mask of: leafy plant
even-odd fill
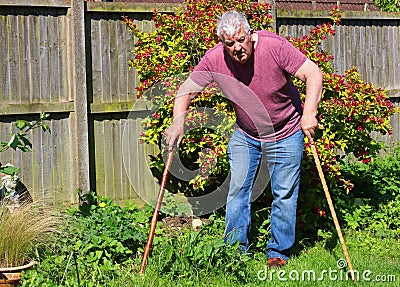
[[[8,204],[13,204],[17,207],[20,200],[26,200],[31,201],[30,195],[24,194],[22,193],[26,192],[26,188],[19,180],[17,173],[21,170],[11,164],[2,165],[0,162],[0,174],[2,177],[2,185],[0,188],[0,203],[4,200],[8,200]],[[40,128],[45,132],[50,131],[48,126],[42,122],[49,117],[49,114],[41,113],[39,119],[31,123],[31,122],[24,120],[17,120],[15,124],[17,131],[12,134],[11,139],[7,142],[0,142],[0,152],[3,152],[9,149],[20,150],[23,152],[27,152],[31,151],[32,145],[30,141],[27,137],[29,131]]]
[[[50,115],[42,112],[39,119],[31,123],[31,122],[24,120],[17,120],[15,124],[17,131],[12,134],[11,139],[7,142],[1,142],[0,145],[1,147],[0,152],[3,152],[11,148],[15,150],[19,149],[25,152],[31,151],[32,145],[27,136],[28,132],[35,129],[40,128],[45,132],[50,131],[48,126],[43,123]]]
[[[353,192],[345,198],[338,197],[342,216],[346,223],[351,229],[358,230],[367,230],[381,236],[400,236],[400,230],[399,214],[400,208],[400,147],[396,146],[385,155],[377,157],[372,161],[365,164],[358,162],[349,162],[345,164],[342,170],[344,176],[350,179],[354,184]]]
[[[371,204],[377,204],[382,202],[386,202],[394,198],[400,192],[400,146],[394,146],[392,150],[390,150],[384,155],[377,157],[372,161],[365,163],[350,161],[345,162],[342,171],[344,176],[351,180],[354,184],[354,196],[361,198],[369,198]]]
[[[400,12],[400,1],[398,0],[372,0],[373,4],[380,8],[382,11],[391,12]]]
[[[187,202],[179,202],[177,198],[173,196],[173,194],[166,190],[163,199],[161,207],[161,212],[162,214],[167,216],[186,215],[190,215],[191,211],[189,206]],[[156,202],[154,201],[149,205],[154,206],[155,206]]]
[[[48,126],[42,122],[49,117],[49,114],[41,113],[39,119],[31,123],[31,122],[24,120],[17,120],[15,124],[17,131],[12,134],[11,138],[8,142],[6,141],[0,142],[0,152],[3,152],[9,149],[20,150],[23,152],[27,152],[31,151],[32,145],[30,141],[27,137],[29,131],[40,128],[45,132],[50,131]],[[14,176],[21,170],[9,164],[3,166],[0,162],[0,172],[12,176]],[[8,188],[6,192],[11,192]],[[4,194],[5,196],[9,194]]]
[[[40,269],[28,271],[26,282],[27,286],[43,286],[47,281],[57,286],[63,285],[70,286],[77,286],[78,282],[85,282],[85,286],[92,286],[107,285],[111,277],[120,283],[114,286],[123,286],[130,274],[122,272],[123,268],[129,268],[141,253],[147,240],[148,226],[151,211],[149,207],[139,210],[134,202],[126,202],[125,206],[117,205],[110,198],[98,197],[91,191],[88,195],[90,199],[90,207],[82,211],[78,208],[71,207],[66,210],[67,221],[62,236],[55,241],[50,249],[41,250],[38,258]],[[158,237],[154,239],[154,244],[157,244]]]
[[[48,242],[49,236],[58,230],[56,228],[61,219],[49,212],[51,211],[47,206],[39,205],[34,205],[25,201],[18,201],[18,199],[11,199],[9,196],[17,192],[18,180],[16,174],[20,170],[9,164],[5,165],[0,165],[0,172],[2,176],[2,186],[0,190],[0,267],[9,267],[21,265],[25,263],[29,260],[33,249],[39,245]],[[10,148],[24,152],[31,151],[32,145],[27,136],[29,131],[40,127],[45,132],[50,129],[42,122],[50,116],[42,112],[39,119],[32,123],[24,120],[18,120],[15,124],[17,131],[13,133],[9,141],[0,143],[0,152],[4,152]]]
[[[26,272],[23,277],[23,286],[108,286],[112,287],[127,286],[260,286],[260,275],[266,266],[265,251],[257,248],[254,254],[241,255],[237,245],[227,246],[223,243],[224,223],[223,216],[213,213],[209,218],[209,224],[203,225],[201,230],[175,229],[171,231],[160,228],[156,228],[157,232],[145,274],[138,274],[143,249],[129,249],[133,252],[122,256],[120,252],[116,252],[114,247],[106,249],[114,255],[103,254],[104,259],[92,260],[91,252],[95,253],[103,248],[101,238],[103,233],[108,236],[109,232],[103,230],[109,228],[115,232],[120,224],[132,224],[132,222],[140,222],[143,215],[149,219],[153,209],[148,206],[140,210],[129,203],[122,207],[117,207],[110,199],[97,197],[93,195],[92,208],[85,215],[77,208],[73,207],[67,210],[68,220],[64,225],[65,229],[47,247],[38,249],[37,262],[36,267]],[[366,230],[355,230],[351,232],[346,232],[346,241],[354,266],[358,270],[370,270],[377,274],[397,274],[399,259],[398,239],[375,236],[373,232]],[[290,260],[290,270],[294,275],[296,270],[301,275],[306,265],[307,269],[322,273],[335,267],[342,251],[341,246],[337,242],[328,250],[325,242],[333,236],[328,232],[319,232],[325,239],[304,250]],[[299,286],[299,281],[290,280],[282,282],[275,277],[271,283],[277,286]],[[311,282],[306,286],[332,286],[332,280],[325,276],[323,281]],[[132,233],[142,232],[147,233],[147,226],[140,227],[140,223],[131,229]],[[107,223],[103,225],[99,224],[99,219],[93,220],[91,213],[96,213],[95,219],[101,214]],[[399,216],[397,203],[397,209],[391,218],[392,223]],[[119,236],[123,233],[113,233],[113,240],[119,241]],[[351,280],[342,282],[346,287],[355,284]],[[256,204],[266,204],[271,199],[265,198]],[[131,213],[132,220],[125,220],[129,215],[121,216],[126,213]],[[91,239],[84,239],[84,232],[88,233]],[[394,205],[389,205],[391,211]],[[87,249],[84,245],[91,245]]]
[[[35,248],[48,242],[51,235],[58,232],[57,228],[61,222],[61,218],[54,214],[52,210],[45,206],[29,204],[23,205],[17,208],[12,209],[3,202],[0,206],[0,267],[13,267],[25,264],[32,258],[32,252]]]
[[[213,216],[210,216],[210,223],[205,225],[198,231],[196,230],[182,229],[169,238],[163,241],[154,252],[152,256],[151,263],[161,273],[167,273],[174,277],[196,277],[196,274],[207,273],[213,270],[219,270],[219,272],[227,272],[236,274],[238,281],[246,281],[245,262],[251,258],[246,255],[241,255],[238,244],[234,245],[225,245],[222,231],[223,229],[224,221]]]

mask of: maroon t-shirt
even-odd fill
[[[300,128],[300,120],[302,111],[300,97],[297,89],[291,81],[291,77],[308,58],[285,39],[269,31],[257,31],[258,41],[253,54],[245,64],[240,64],[234,61],[225,50],[221,42],[207,52],[190,76],[195,83],[203,87],[214,81],[218,84],[235,109],[237,127],[250,136],[263,141],[273,141],[283,139],[297,132]]]

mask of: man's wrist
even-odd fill
[[[174,116],[172,123],[175,125],[184,125],[185,121],[185,116],[181,116],[183,115],[175,117]]]

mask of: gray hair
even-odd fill
[[[250,26],[246,17],[243,13],[238,12],[235,10],[231,10],[226,12],[220,17],[218,17],[217,24],[217,34],[220,39],[223,39],[222,35],[223,33],[227,36],[230,37],[234,36],[240,29],[242,25],[244,29],[244,31],[248,34],[250,34],[250,30],[251,30]]]

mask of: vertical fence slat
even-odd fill
[[[0,42],[0,56],[3,60],[2,64],[0,66],[0,79],[1,83],[0,88],[0,102],[7,102],[8,88],[7,90],[8,82],[8,75],[7,77],[8,71],[8,55],[6,29],[6,22],[7,16],[0,15],[0,35],[2,36],[2,40]]]
[[[20,53],[19,57],[19,61],[20,89],[20,93],[18,98],[18,102],[21,103],[25,102],[29,102],[29,96],[30,92],[29,85],[29,81],[30,77],[29,72],[29,67],[30,63],[29,52],[30,47],[26,44],[29,43],[29,38],[30,33],[26,16],[19,16],[17,17],[19,29],[19,49]]]
[[[127,34],[126,30],[121,21],[117,21],[115,24],[115,29],[117,37],[117,46],[116,55],[118,59],[118,67],[116,71],[115,71],[118,75],[118,80],[116,83],[119,89],[119,93],[118,97],[120,102],[125,102],[129,101],[128,88],[128,69],[127,71],[128,61],[127,53],[129,50],[128,43],[130,43],[127,38]]]
[[[9,59],[8,63],[9,73],[9,77],[8,81],[9,81],[10,88],[9,103],[18,103],[17,99],[20,93],[20,85],[21,81],[18,73],[19,69],[18,61],[19,59],[19,55],[18,34],[19,34],[17,22],[17,16],[9,16],[7,25],[8,35],[8,51]]]
[[[51,75],[49,78],[50,89],[49,98],[48,97],[49,102],[58,102],[59,100],[60,88],[60,84],[59,69],[60,71],[59,58],[58,33],[56,32],[59,30],[58,23],[58,17],[50,16],[48,18],[49,27],[48,25],[49,49],[49,75]]]
[[[105,160],[106,154],[106,152],[104,144],[104,140],[100,141],[95,141],[95,146],[94,150],[95,154],[95,165],[96,183],[96,187],[99,186],[104,187],[105,185],[106,180],[106,176],[104,168],[107,164]],[[96,119],[94,119],[94,138],[100,138],[104,137],[104,132],[102,123]],[[102,189],[98,188],[98,194],[103,195],[104,195],[104,188]]]
[[[111,102],[121,102],[120,96],[119,76],[119,66],[120,64],[118,54],[119,44],[118,40],[120,36],[117,34],[118,30],[116,26],[118,22],[110,20],[108,24],[109,28],[109,44],[110,64],[109,69],[111,73],[110,78],[110,88]]]
[[[70,84],[68,80],[68,67],[67,63],[68,61],[67,46],[67,42],[68,28],[66,16],[60,16],[58,20],[58,31],[56,31],[59,50],[58,53],[59,68],[58,72],[59,82],[59,92],[58,101],[63,102],[68,102],[68,88]]]
[[[92,66],[92,78],[93,100],[94,103],[101,102],[102,96],[103,87],[102,76],[102,65],[101,63],[102,59],[100,50],[101,48],[100,27],[99,21],[90,20],[91,29],[91,33],[90,37],[91,41]]]
[[[102,19],[100,22],[100,29],[101,33],[100,36],[102,45],[101,46],[101,54],[98,56],[102,57],[102,85],[103,89],[102,94],[103,92],[102,101],[104,103],[111,103],[112,101],[111,89],[110,85],[111,79],[111,71],[110,66],[111,68],[110,55],[110,44],[109,25],[108,21]]]
[[[41,15],[39,17],[39,22],[40,56],[40,102],[49,102],[50,87],[49,80],[49,50],[48,27],[48,20],[47,16]]]
[[[30,38],[30,44],[29,46],[31,62],[30,65],[30,72],[31,76],[30,83],[30,93],[29,102],[34,103],[40,102],[40,89],[41,85],[40,76],[40,64],[41,60],[40,53],[40,41],[39,24],[38,17],[29,17],[29,24],[31,33]]]

